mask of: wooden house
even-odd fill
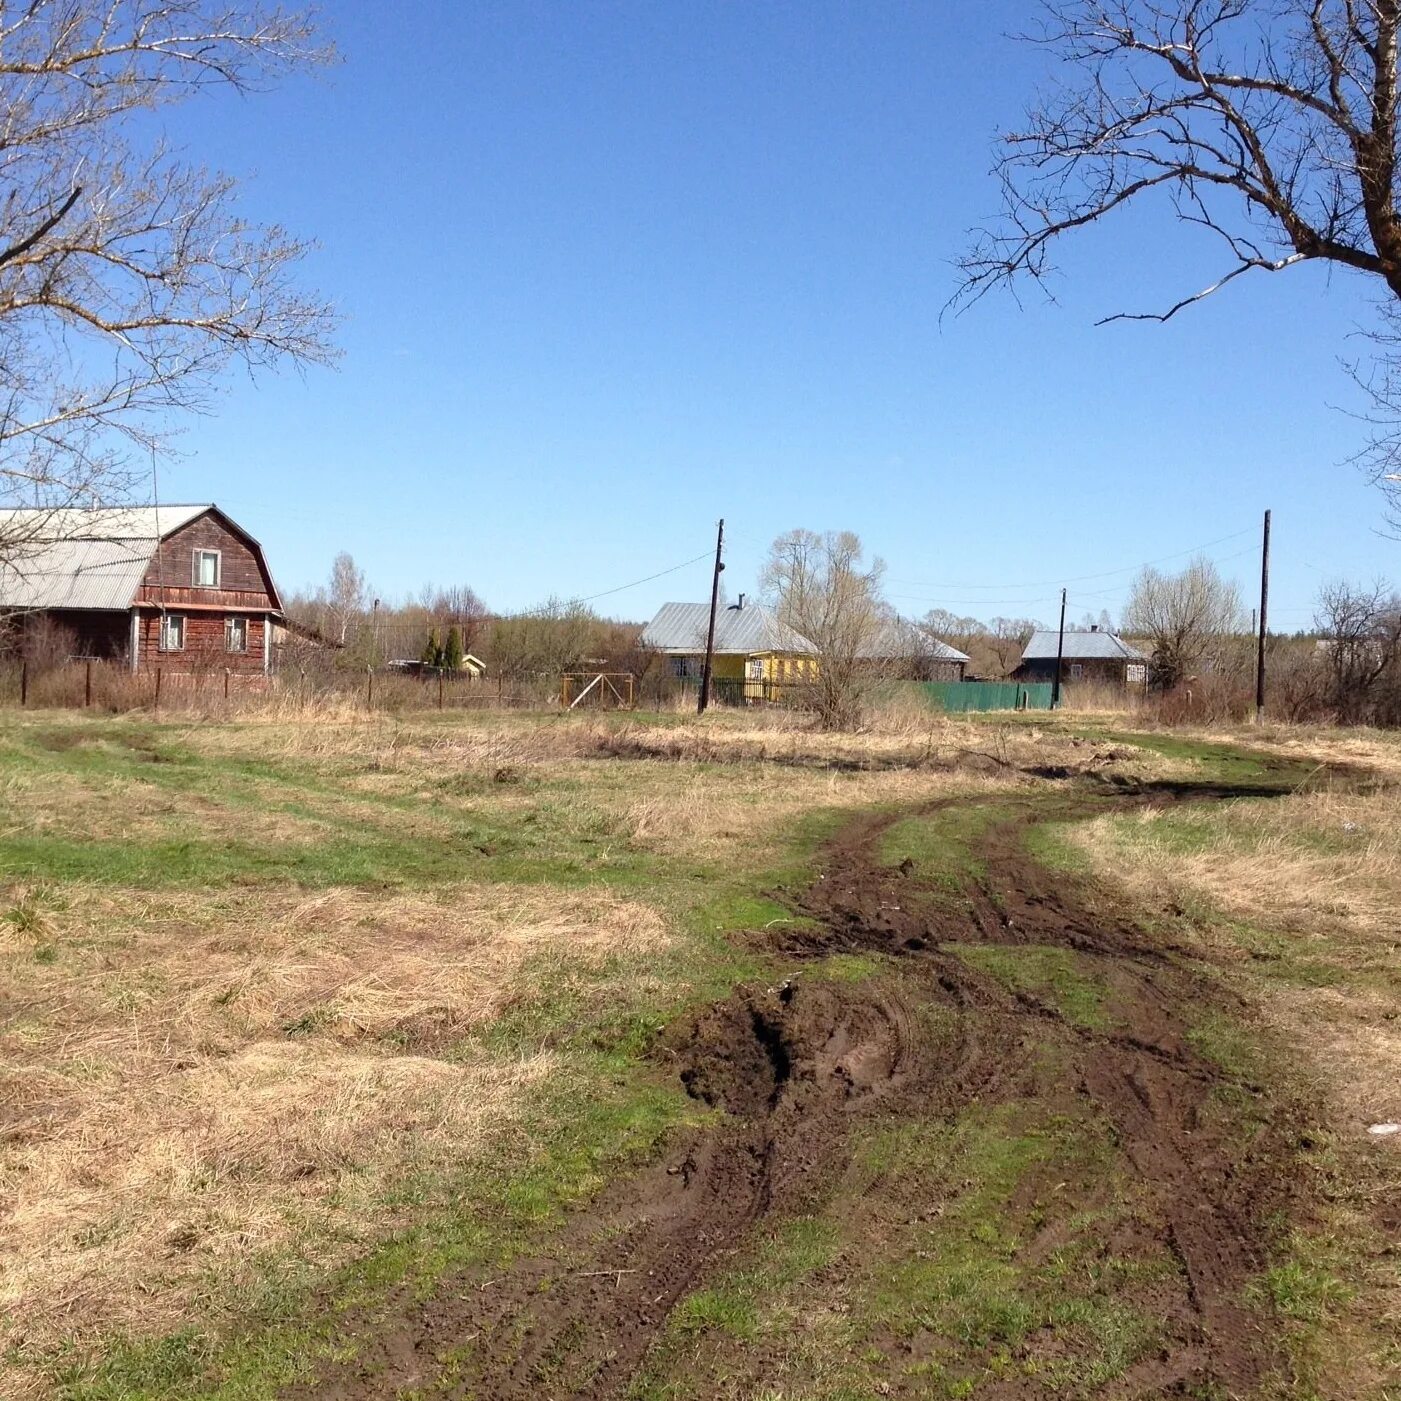
[[[872,671],[894,679],[940,682],[963,681],[970,661],[968,656],[905,619],[891,618],[876,624],[857,653],[858,662]]]
[[[133,672],[161,667],[174,673],[227,669],[240,674],[264,674],[271,669],[272,626],[283,622],[280,599],[259,543],[214,504],[55,510],[0,510],[0,614],[11,615],[21,629],[48,624],[70,638],[73,656],[123,661]]]
[[[1129,688],[1144,688],[1147,682],[1149,660],[1146,655],[1114,633],[1092,627],[1087,630],[1066,630],[1063,639],[1063,649],[1060,653],[1062,683],[1067,685],[1085,682],[1095,682]],[[1035,631],[1024,647],[1021,662],[1012,674],[1015,680],[1028,682],[1052,682],[1056,676],[1060,635],[1056,629]]]
[[[781,699],[784,690],[801,684],[816,675],[816,649],[811,642],[778,620],[765,606],[746,602],[742,594],[738,602],[717,612],[712,672],[712,691],[717,699],[734,702]],[[641,646],[664,656],[669,673],[682,682],[699,684],[704,663],[709,616],[708,603],[666,603],[641,633]]]

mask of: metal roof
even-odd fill
[[[1120,660],[1145,663],[1148,659],[1144,654],[1115,634],[1105,631],[1067,630],[1064,635],[1064,658],[1068,661],[1103,660]],[[1022,661],[1055,661],[1058,653],[1058,631],[1049,629],[1035,631],[1023,650]]]
[[[160,540],[212,508],[209,503],[154,507],[73,508],[54,510],[32,509],[0,509],[0,541],[5,542],[4,557],[0,557],[0,608],[72,609],[124,611],[129,608]]]
[[[813,653],[817,650],[808,640],[776,619],[764,605],[746,603],[742,608],[734,606],[721,609],[716,616],[715,653],[749,655],[766,652]],[[665,603],[642,632],[641,645],[663,652],[687,654],[705,652],[709,614],[709,603]]]
[[[894,660],[925,659],[934,661],[967,663],[971,660],[967,655],[931,635],[904,619],[894,619],[884,622],[860,648],[858,657],[869,660]]]

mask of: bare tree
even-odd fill
[[[152,115],[217,85],[248,92],[288,69],[322,60],[305,19],[249,0],[37,0],[0,7],[0,436],[0,504],[42,508],[23,520],[27,535],[47,530],[45,510],[119,498],[154,452],[168,446],[174,412],[206,409],[216,377],[233,361],[254,370],[281,362],[326,362],[331,318],[323,301],[295,289],[292,273],[307,248],[278,227],[255,227],[238,215],[233,181],[178,160],[160,138]],[[12,527],[10,539],[0,538],[0,556],[21,554],[26,541]]]
[[[329,589],[325,598],[325,606],[328,617],[327,633],[343,646],[347,643],[352,628],[364,615],[368,590],[365,575],[348,552],[341,552],[334,558]]]
[[[472,653],[482,638],[489,613],[487,606],[471,587],[460,585],[446,587],[428,586],[423,590],[419,600],[422,608],[435,623],[447,627],[457,627],[465,652]]]
[[[606,625],[583,603],[551,597],[543,604],[519,614],[495,618],[491,626],[487,643],[489,663],[496,674],[510,681],[543,680],[555,685],[562,673],[602,660],[600,650]]]
[[[1179,220],[1215,239],[1224,257],[1219,275],[1164,307],[1121,311],[1107,318],[1167,320],[1249,272],[1280,272],[1303,262],[1323,261],[1371,276],[1392,312],[1401,296],[1401,220],[1397,200],[1397,63],[1401,0],[1048,0],[1036,40],[1062,61],[1069,79],[1030,109],[1023,126],[1004,135],[995,171],[1003,192],[1004,218],[981,235],[961,263],[963,278],[955,303],[975,298],[994,285],[1045,279],[1055,241],[1128,205],[1164,197]],[[1368,465],[1389,488],[1401,385],[1385,362],[1372,387],[1383,419],[1391,415]]]
[[[872,669],[863,663],[871,640],[890,620],[880,596],[884,562],[876,559],[866,568],[860,537],[846,531],[821,534],[799,528],[777,538],[772,545],[761,583],[779,621],[804,636],[817,650],[817,673],[811,684],[814,708],[824,728],[850,728],[859,721],[864,688]]]
[[[1336,718],[1343,723],[1358,723],[1373,719],[1394,720],[1389,706],[1379,704],[1386,692],[1393,703],[1401,684],[1401,598],[1388,584],[1379,581],[1367,587],[1340,582],[1329,583],[1320,591],[1315,625],[1323,640],[1329,681],[1329,702]]]
[[[1004,678],[1010,676],[1020,662],[1023,651],[1038,626],[1035,621],[1028,619],[1010,619],[995,616],[991,621],[983,641],[989,659],[996,674]]]
[[[1124,630],[1151,642],[1154,682],[1163,689],[1170,689],[1202,669],[1229,661],[1243,636],[1243,611],[1238,586],[1222,578],[1213,563],[1199,558],[1178,574],[1165,574],[1149,566],[1138,575],[1124,611]]]

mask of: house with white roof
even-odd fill
[[[162,667],[174,673],[225,669],[238,673],[266,673],[271,667],[272,629],[283,621],[282,605],[259,542],[214,504],[167,506],[0,510],[0,619],[13,634],[45,623],[70,639],[71,655],[123,662],[136,672]]]

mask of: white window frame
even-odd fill
[[[1084,672],[1083,664],[1079,663],[1071,663],[1069,668],[1071,680],[1078,680],[1083,678]]]
[[[225,650],[230,653],[246,654],[249,647],[250,621],[246,615],[230,615],[225,620]],[[237,623],[242,627],[242,643],[239,647],[233,645],[234,628]]]
[[[215,549],[203,549],[195,548],[192,555],[192,587],[220,589],[222,576],[222,551]],[[204,583],[201,578],[201,562],[206,557],[212,557],[214,561],[214,577],[212,583]]]
[[[177,652],[185,650],[187,622],[186,616],[181,614],[162,614],[160,622],[158,650],[162,652]],[[171,623],[178,626],[179,642],[173,646],[171,642]]]

